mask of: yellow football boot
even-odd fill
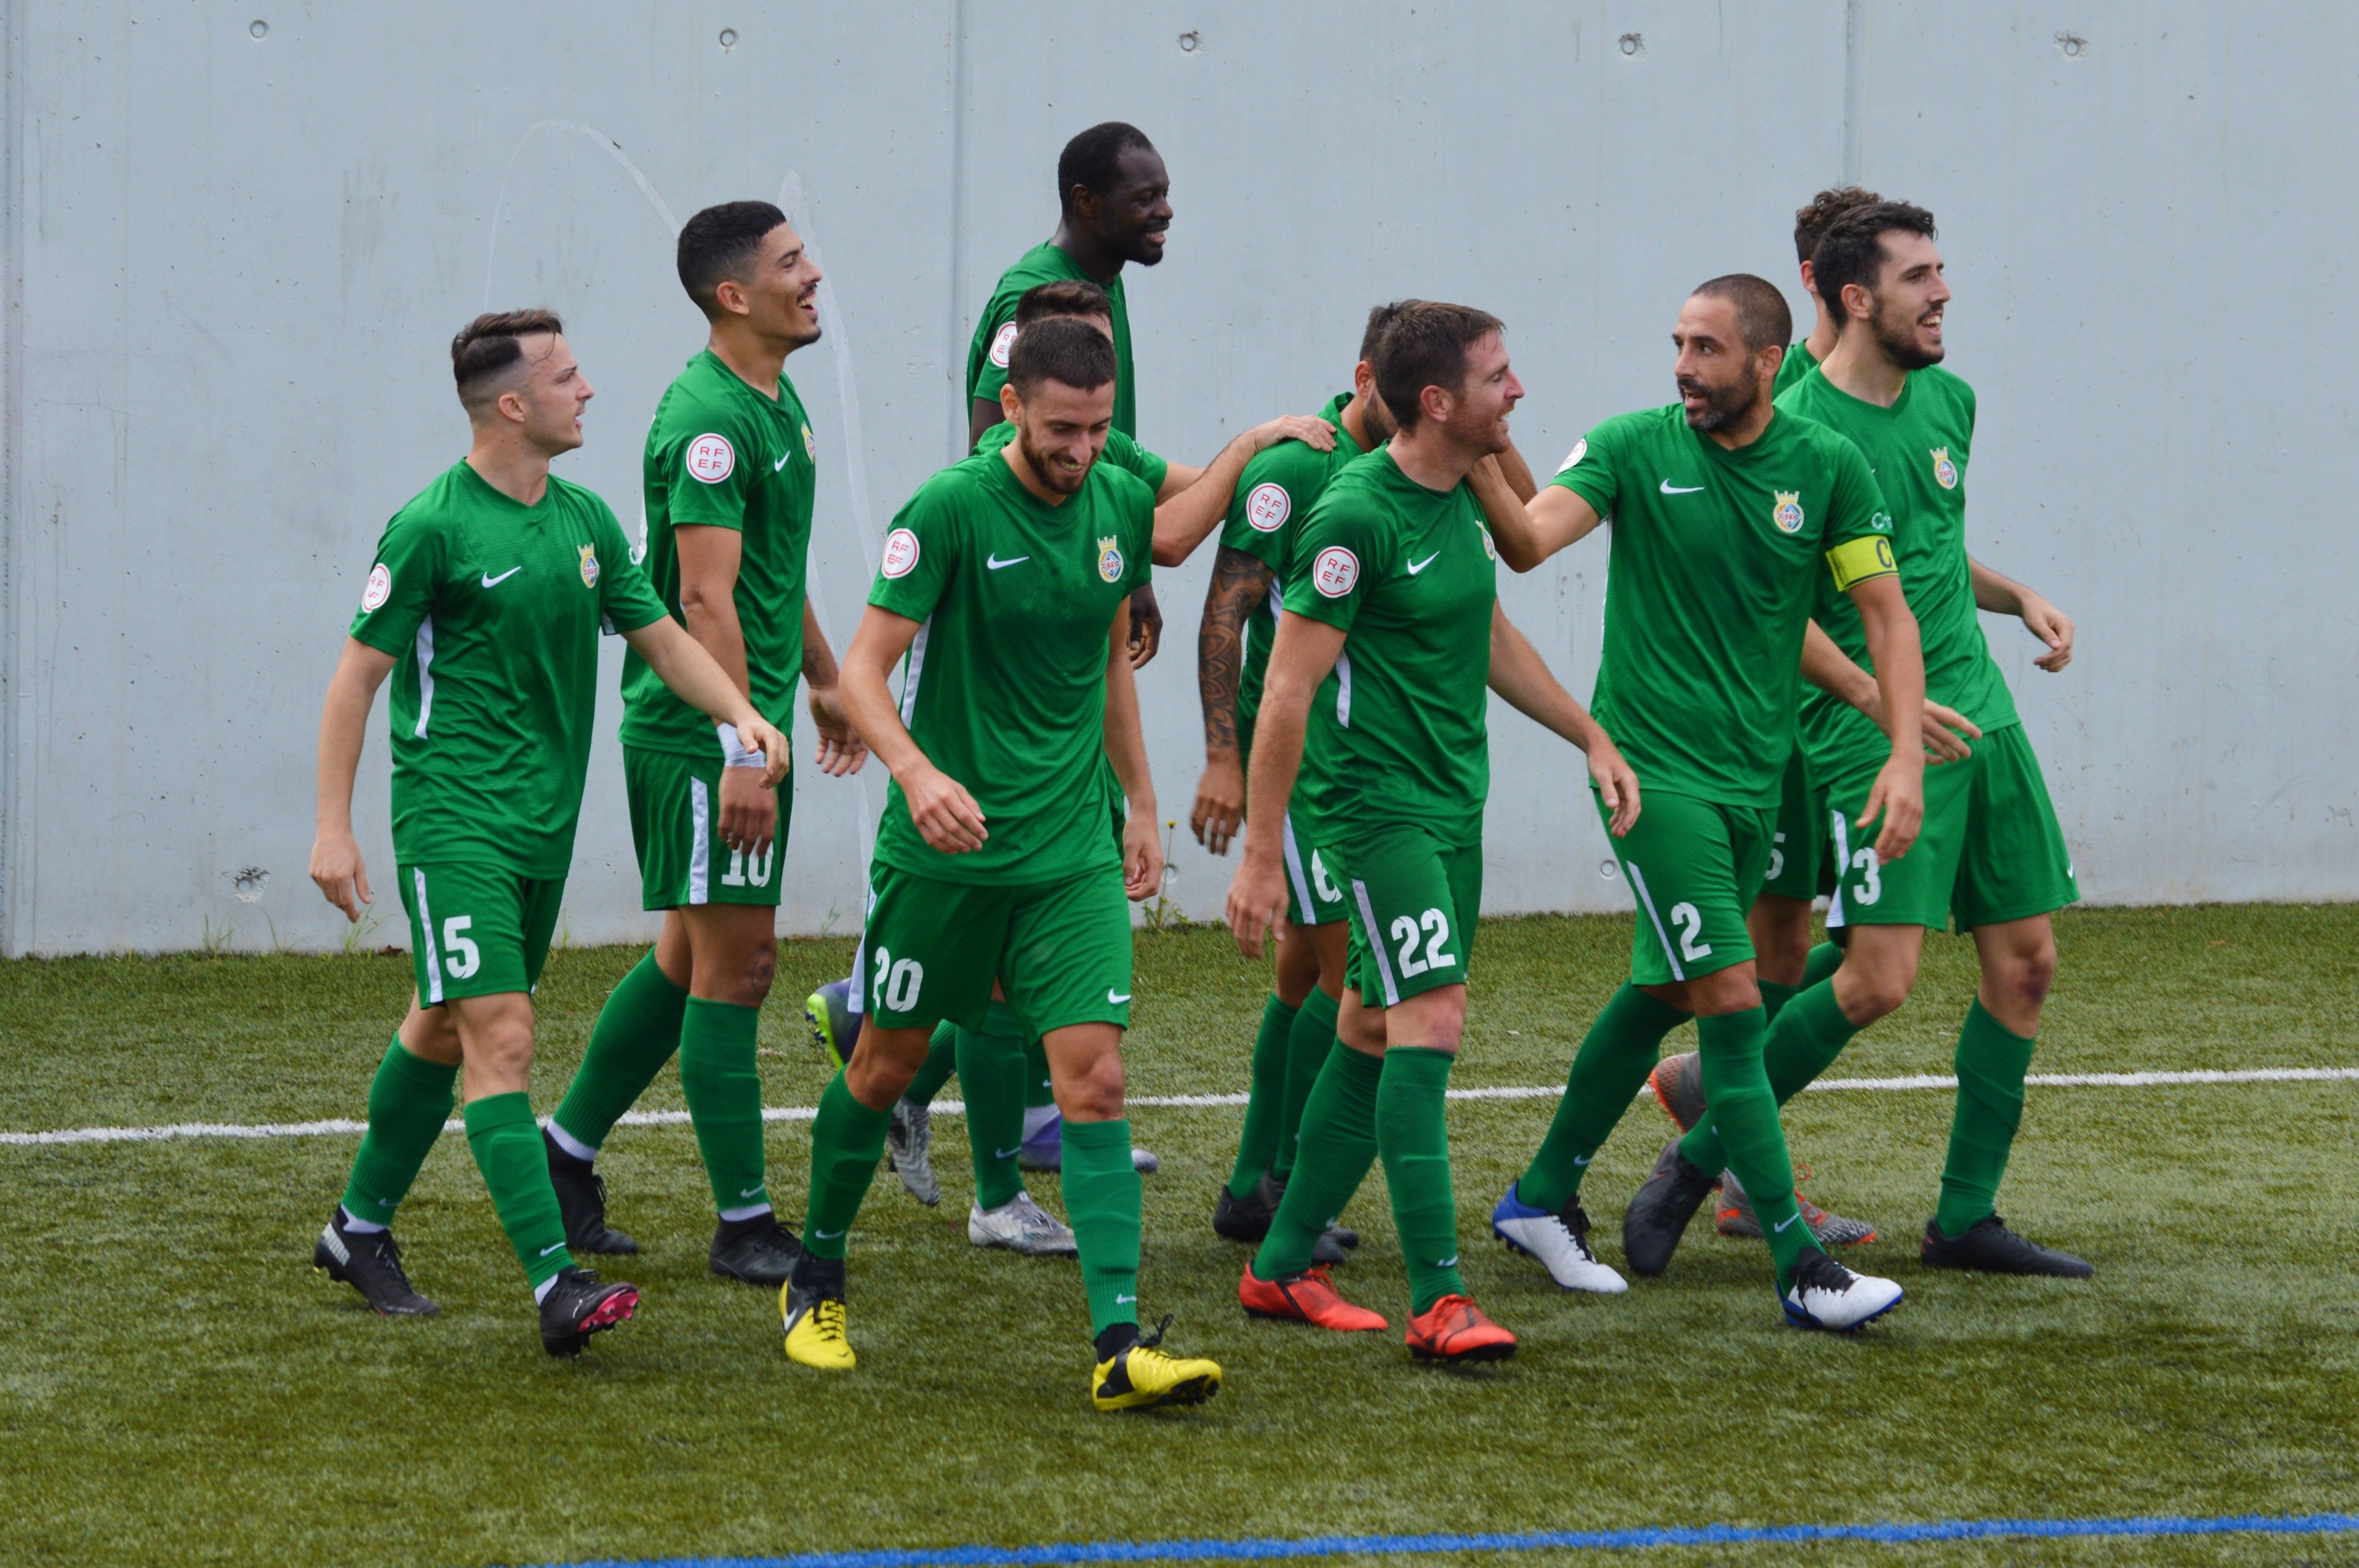
[[[847,1338],[846,1308],[840,1283],[831,1289],[823,1283],[799,1287],[791,1277],[780,1289],[785,1355],[792,1361],[825,1370],[846,1371],[853,1368],[857,1360]]]
[[[1096,1409],[1104,1411],[1203,1403],[1219,1391],[1222,1368],[1211,1359],[1177,1357],[1159,1348],[1160,1330],[1156,1334],[1136,1343],[1094,1367],[1092,1399]]]

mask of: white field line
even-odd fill
[[[0,1145],[49,1145],[153,1141],[208,1138],[261,1139],[362,1133],[365,1122],[340,1118],[297,1123],[267,1124],[187,1123],[144,1127],[105,1127],[30,1131],[0,1131]],[[2028,1075],[2027,1085],[2054,1088],[2222,1085],[2266,1083],[2359,1081],[2359,1068],[2280,1068]],[[1954,1076],[1914,1075],[1902,1077],[1825,1079],[1808,1085],[1814,1092],[1898,1092],[1952,1089],[1958,1084]],[[1131,1096],[1129,1106],[1166,1108],[1215,1108],[1245,1105],[1246,1094]],[[1555,1098],[1563,1093],[1560,1085],[1463,1088],[1447,1092],[1451,1100],[1513,1100]],[[676,1126],[690,1121],[685,1111],[627,1112],[617,1125],[631,1127]],[[817,1112],[812,1106],[773,1106],[763,1110],[765,1122],[810,1121]],[[931,1107],[935,1116],[962,1116],[962,1102],[937,1100]],[[463,1132],[463,1123],[455,1118],[445,1123],[445,1131]]]

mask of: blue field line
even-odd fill
[[[2299,1516],[2155,1517],[2101,1519],[1996,1519],[1770,1526],[1656,1527],[1607,1530],[1459,1534],[1455,1533],[1051,1543],[1010,1548],[973,1545],[751,1557],[702,1557],[581,1563],[564,1568],[1007,1568],[1110,1563],[1272,1560],[1362,1554],[1454,1554],[1481,1552],[1626,1551],[1666,1547],[1789,1544],[1850,1541],[1896,1544],[2002,1539],[2178,1537],[2248,1533],[2289,1535],[2359,1533],[2359,1514],[2325,1513]]]

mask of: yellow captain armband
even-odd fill
[[[1864,537],[1848,540],[1825,553],[1838,591],[1847,592],[1858,583],[1882,576],[1897,573],[1889,539],[1882,537]]]

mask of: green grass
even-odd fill
[[[1176,1312],[1175,1343],[1222,1359],[1230,1381],[1201,1411],[1108,1419],[1087,1408],[1086,1323],[1071,1264],[981,1254],[966,1246],[963,1124],[939,1123],[944,1205],[922,1211],[883,1177],[851,1254],[857,1373],[825,1378],[783,1362],[771,1299],[706,1275],[709,1203],[687,1127],[620,1130],[604,1160],[617,1220],[649,1248],[626,1272],[647,1292],[641,1318],[571,1364],[551,1363],[461,1138],[438,1146],[400,1222],[414,1278],[445,1310],[429,1323],[379,1321],[306,1268],[312,1236],[341,1188],[353,1138],[0,1148],[0,1559],[9,1563],[502,1563],[1049,1540],[2149,1514],[2292,1513],[2359,1508],[2359,1306],[2353,1290],[2355,1083],[2035,1092],[2001,1209],[2018,1227],[2097,1261],[2091,1283],[1958,1279],[1920,1270],[1909,1238],[1930,1209],[1950,1106],[1941,1093],[1806,1094],[1787,1122],[1817,1197],[1886,1227],[1863,1261],[1908,1287],[1901,1311],[1854,1339],[1785,1330],[1756,1246],[1694,1233],[1670,1275],[1614,1300],[1568,1296],[1487,1236],[1486,1211],[1545,1127],[1551,1102],[1459,1102],[1451,1113],[1469,1285],[1523,1343],[1515,1362],[1466,1375],[1412,1367],[1394,1335],[1332,1337],[1243,1320],[1232,1293],[1244,1257],[1204,1223],[1239,1124],[1236,1110],[1139,1110],[1137,1136],[1165,1161],[1147,1187],[1145,1307]],[[190,957],[0,964],[0,1128],[354,1116],[409,982],[398,958]],[[2061,921],[2062,973],[2035,1071],[2359,1064],[2359,909],[2256,908],[2081,912]],[[1460,1086],[1553,1083],[1627,956],[1626,921],[1532,918],[1484,926]],[[1143,935],[1129,1071],[1136,1094],[1236,1091],[1266,977],[1213,931]],[[1813,1547],[1811,1563],[2352,1563],[2352,1538]],[[1854,1044],[1843,1075],[1942,1072],[1973,982],[1970,943],[1937,938],[1917,1000]],[[796,1008],[806,989],[845,967],[848,942],[788,942],[762,1040],[768,1101],[810,1105],[825,1081]],[[541,1103],[560,1091],[604,993],[635,952],[560,951],[542,987]],[[1618,1261],[1618,1214],[1669,1125],[1643,1101],[1600,1158],[1588,1189],[1608,1261]],[[1378,1172],[1350,1214],[1367,1237],[1344,1287],[1399,1322],[1407,1301]],[[800,1193],[808,1127],[771,1127],[775,1190]],[[1793,1548],[1648,1552],[1648,1563],[1790,1562]],[[681,1104],[668,1073],[647,1103]]]

